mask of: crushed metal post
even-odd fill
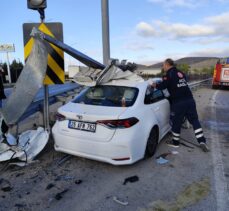
[[[47,143],[49,138],[49,133],[40,127],[36,130],[29,130],[23,133],[16,138],[9,133],[9,127],[18,123],[20,119],[33,100],[37,93],[39,89],[43,86],[43,82],[46,74],[47,64],[47,50],[43,40],[38,37],[34,36],[34,42],[33,46],[32,51],[21,73],[13,90],[1,112],[0,127],[0,162],[10,160],[16,158],[24,162],[15,163],[13,164],[20,166],[25,166],[28,162],[33,160],[38,153],[40,153]]]
[[[2,114],[5,120],[8,125],[15,124],[19,121],[20,118],[29,106],[33,100],[39,89],[43,86],[43,82],[46,74],[47,64],[47,51],[45,45],[41,39],[34,38],[34,44],[30,55],[15,85],[11,94],[7,100],[5,105],[2,110]]]

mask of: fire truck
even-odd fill
[[[229,58],[221,60],[219,60],[215,66],[213,77],[212,84],[212,88],[215,89],[223,87],[229,87]]]

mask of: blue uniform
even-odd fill
[[[204,137],[202,128],[198,119],[198,113],[197,115],[196,105],[191,91],[187,83],[186,77],[184,73],[176,69],[176,67],[171,67],[167,72],[165,76],[163,76],[163,81],[159,84],[156,85],[156,88],[161,90],[166,89],[167,89],[170,95],[172,128],[173,140],[177,142],[178,141],[180,140],[180,132],[182,123],[184,119],[185,116],[192,125],[197,139],[199,143],[203,142],[205,143],[206,141]]]

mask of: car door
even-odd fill
[[[149,87],[148,87],[146,91],[145,100],[145,104],[147,104],[150,106],[150,110],[153,112],[157,119],[157,121],[159,125],[161,133],[161,135],[163,135],[167,132],[170,127],[169,124],[170,106],[168,101],[164,96],[163,92],[160,90]]]

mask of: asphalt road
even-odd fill
[[[91,211],[98,210],[105,211],[109,210],[119,211],[124,210],[130,211],[137,210],[141,211],[160,210],[173,211],[177,210],[194,211],[225,211],[229,210],[228,190],[229,180],[229,107],[229,90],[213,90],[209,88],[203,88],[195,92],[195,97],[201,123],[211,151],[207,153],[202,152],[197,146],[192,129],[182,129],[182,137],[190,142],[182,141],[190,147],[182,146],[175,150],[165,144],[166,138],[160,143],[155,156],[149,159],[140,161],[132,165],[126,166],[113,166],[108,164],[72,156],[63,163],[58,162],[66,155],[53,150],[52,141],[44,152],[38,157],[39,163],[32,164],[24,168],[14,167],[9,168],[1,172],[0,178],[9,181],[12,188],[9,192],[5,192],[0,189],[0,210],[76,210]],[[169,161],[164,164],[158,164],[156,158],[158,155],[176,150],[179,154],[170,154],[165,158]],[[136,182],[123,184],[126,177],[136,176],[140,179]],[[0,164],[1,169],[4,164]]]
[[[211,152],[213,164],[214,182],[214,186],[217,210],[229,210],[229,201],[228,203],[229,197],[228,193],[229,187],[229,165],[228,161],[229,157],[229,108],[229,94],[228,90],[219,90],[214,92],[209,105],[204,119],[204,123],[206,128],[211,131],[208,131],[210,137],[211,143]]]

